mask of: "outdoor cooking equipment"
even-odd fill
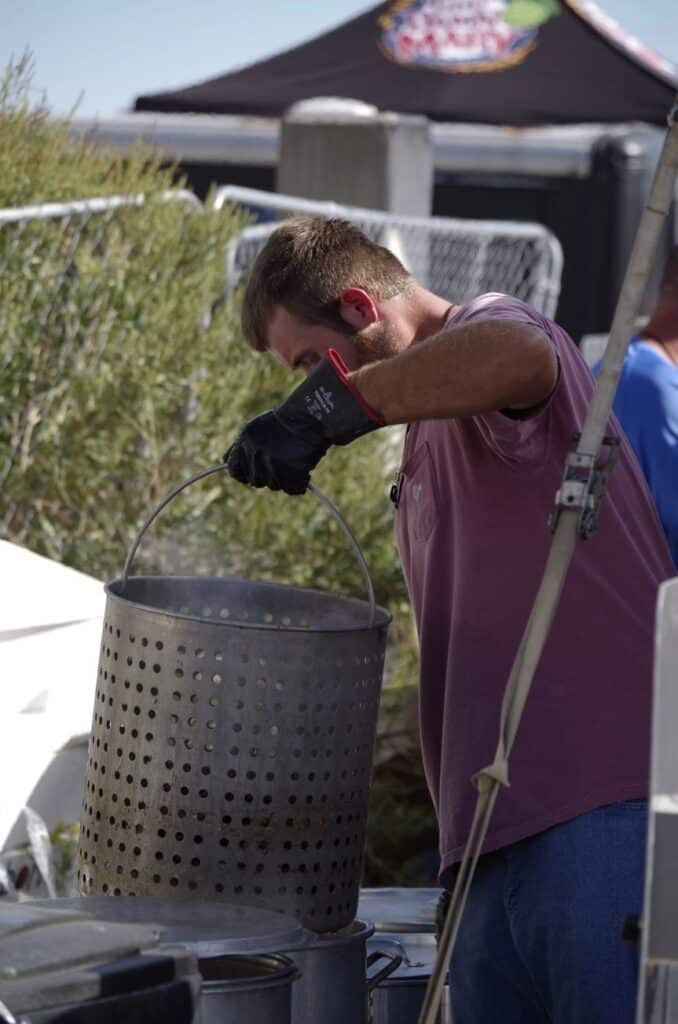
[[[296,920],[283,914],[259,908],[228,904],[221,901],[146,897],[84,896],[26,901],[26,906],[87,914],[101,921],[150,926],[162,944],[188,947],[200,961],[232,954],[260,954],[281,953],[290,948],[304,945],[316,937]]]
[[[435,921],[437,904],[442,891],[440,887],[367,887],[360,889],[358,909],[359,916],[373,922],[376,932],[404,932],[435,933]]]
[[[373,931],[373,925],[357,920],[338,933],[313,936],[305,945],[284,952],[294,960],[302,973],[302,982],[294,988],[292,995],[292,1021],[296,1024],[368,1024],[368,995],[380,981],[394,971],[401,962],[399,955],[386,951],[375,951],[368,956],[366,944]],[[381,962],[371,975],[369,969]]]
[[[81,913],[27,902],[12,903],[2,902],[0,906],[0,1021],[29,1021],[34,1024],[77,1020],[78,1024],[117,1024],[122,1021],[163,1021],[167,1024],[198,1024],[201,978],[194,955],[187,948],[159,947],[156,932],[148,926],[101,922]]]
[[[132,897],[91,896],[34,901],[31,906],[68,912],[81,911],[102,921],[150,925],[157,934],[160,943],[187,947],[197,956],[205,983],[202,988],[207,1012],[214,1013],[221,1000],[231,1000],[232,978],[218,977],[235,953],[247,957],[281,953],[295,964],[301,975],[292,986],[291,1024],[367,1024],[368,994],[401,964],[400,954],[389,949],[372,951],[368,957],[366,946],[373,932],[373,925],[358,920],[338,933],[318,935],[307,930],[291,917],[263,909],[203,900],[187,900]],[[271,1016],[271,1022],[278,1024],[278,1018]]]
[[[361,888],[358,909],[359,914],[375,923],[375,934],[367,940],[368,953],[380,952],[402,957],[398,968],[380,981],[370,994],[370,1024],[417,1024],[428,984],[436,959],[435,918],[438,899],[442,891],[439,887],[417,888],[385,888]],[[450,1024],[449,994],[446,986],[437,1021],[441,1024]]]
[[[291,988],[299,973],[292,961],[285,957],[276,955],[226,955],[199,961],[202,980],[201,1024],[272,1024],[291,1024]]]
[[[369,955],[380,954],[400,958],[401,962],[398,968],[382,979],[370,992],[370,1024],[417,1024],[422,1007],[427,985],[435,963],[437,950],[435,936],[429,933],[407,931],[400,933],[379,933],[368,939],[367,947]],[[446,988],[438,1024],[449,1024],[449,1001]]]
[[[294,586],[221,577],[128,576],[133,556],[149,524],[175,495],[198,479],[225,468],[218,465],[190,479],[165,498],[142,527],[128,557],[123,578],[109,582],[81,825],[78,882],[82,894],[142,895],[209,898],[264,907],[291,914],[316,932],[336,931],[349,924],[355,915],[364,842],[368,794],[389,614],[376,606],[364,558],[340,515],[323,495],[311,486],[349,538],[357,555],[368,587],[368,602]]]

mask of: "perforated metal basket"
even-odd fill
[[[311,488],[336,518],[356,549],[368,588],[368,602],[292,586],[217,577],[127,577],[142,535],[159,512],[181,489],[222,467],[216,467],[186,481],[162,502],[142,527],[128,558],[123,577],[106,585],[107,599],[81,825],[78,879],[80,893],[214,898],[261,906],[290,914],[315,931],[334,931],[353,921],[358,899],[370,777],[389,614],[376,605],[364,560],[344,521],[323,495]]]

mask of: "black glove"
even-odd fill
[[[348,370],[338,353],[332,349],[307,378],[280,406],[256,417],[245,425],[234,443],[224,456],[230,474],[238,481],[257,487],[267,486],[273,490],[281,489],[290,494],[301,494],[307,489],[311,472],[331,445],[345,445],[366,433],[384,425],[383,419],[365,403],[348,379]]]

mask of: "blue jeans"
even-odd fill
[[[647,800],[633,800],[604,806],[480,858],[464,913],[450,972],[450,987],[454,1024],[633,1024],[639,965],[638,949],[622,943],[621,930],[625,915],[641,913],[647,820]]]

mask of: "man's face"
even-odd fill
[[[269,324],[267,334],[270,351],[278,360],[293,370],[300,370],[308,375],[326,354],[329,348],[336,349],[351,372],[368,363],[394,354],[396,350],[391,343],[388,325],[382,320],[352,334],[345,334],[323,325],[301,323],[281,306],[277,306]]]

